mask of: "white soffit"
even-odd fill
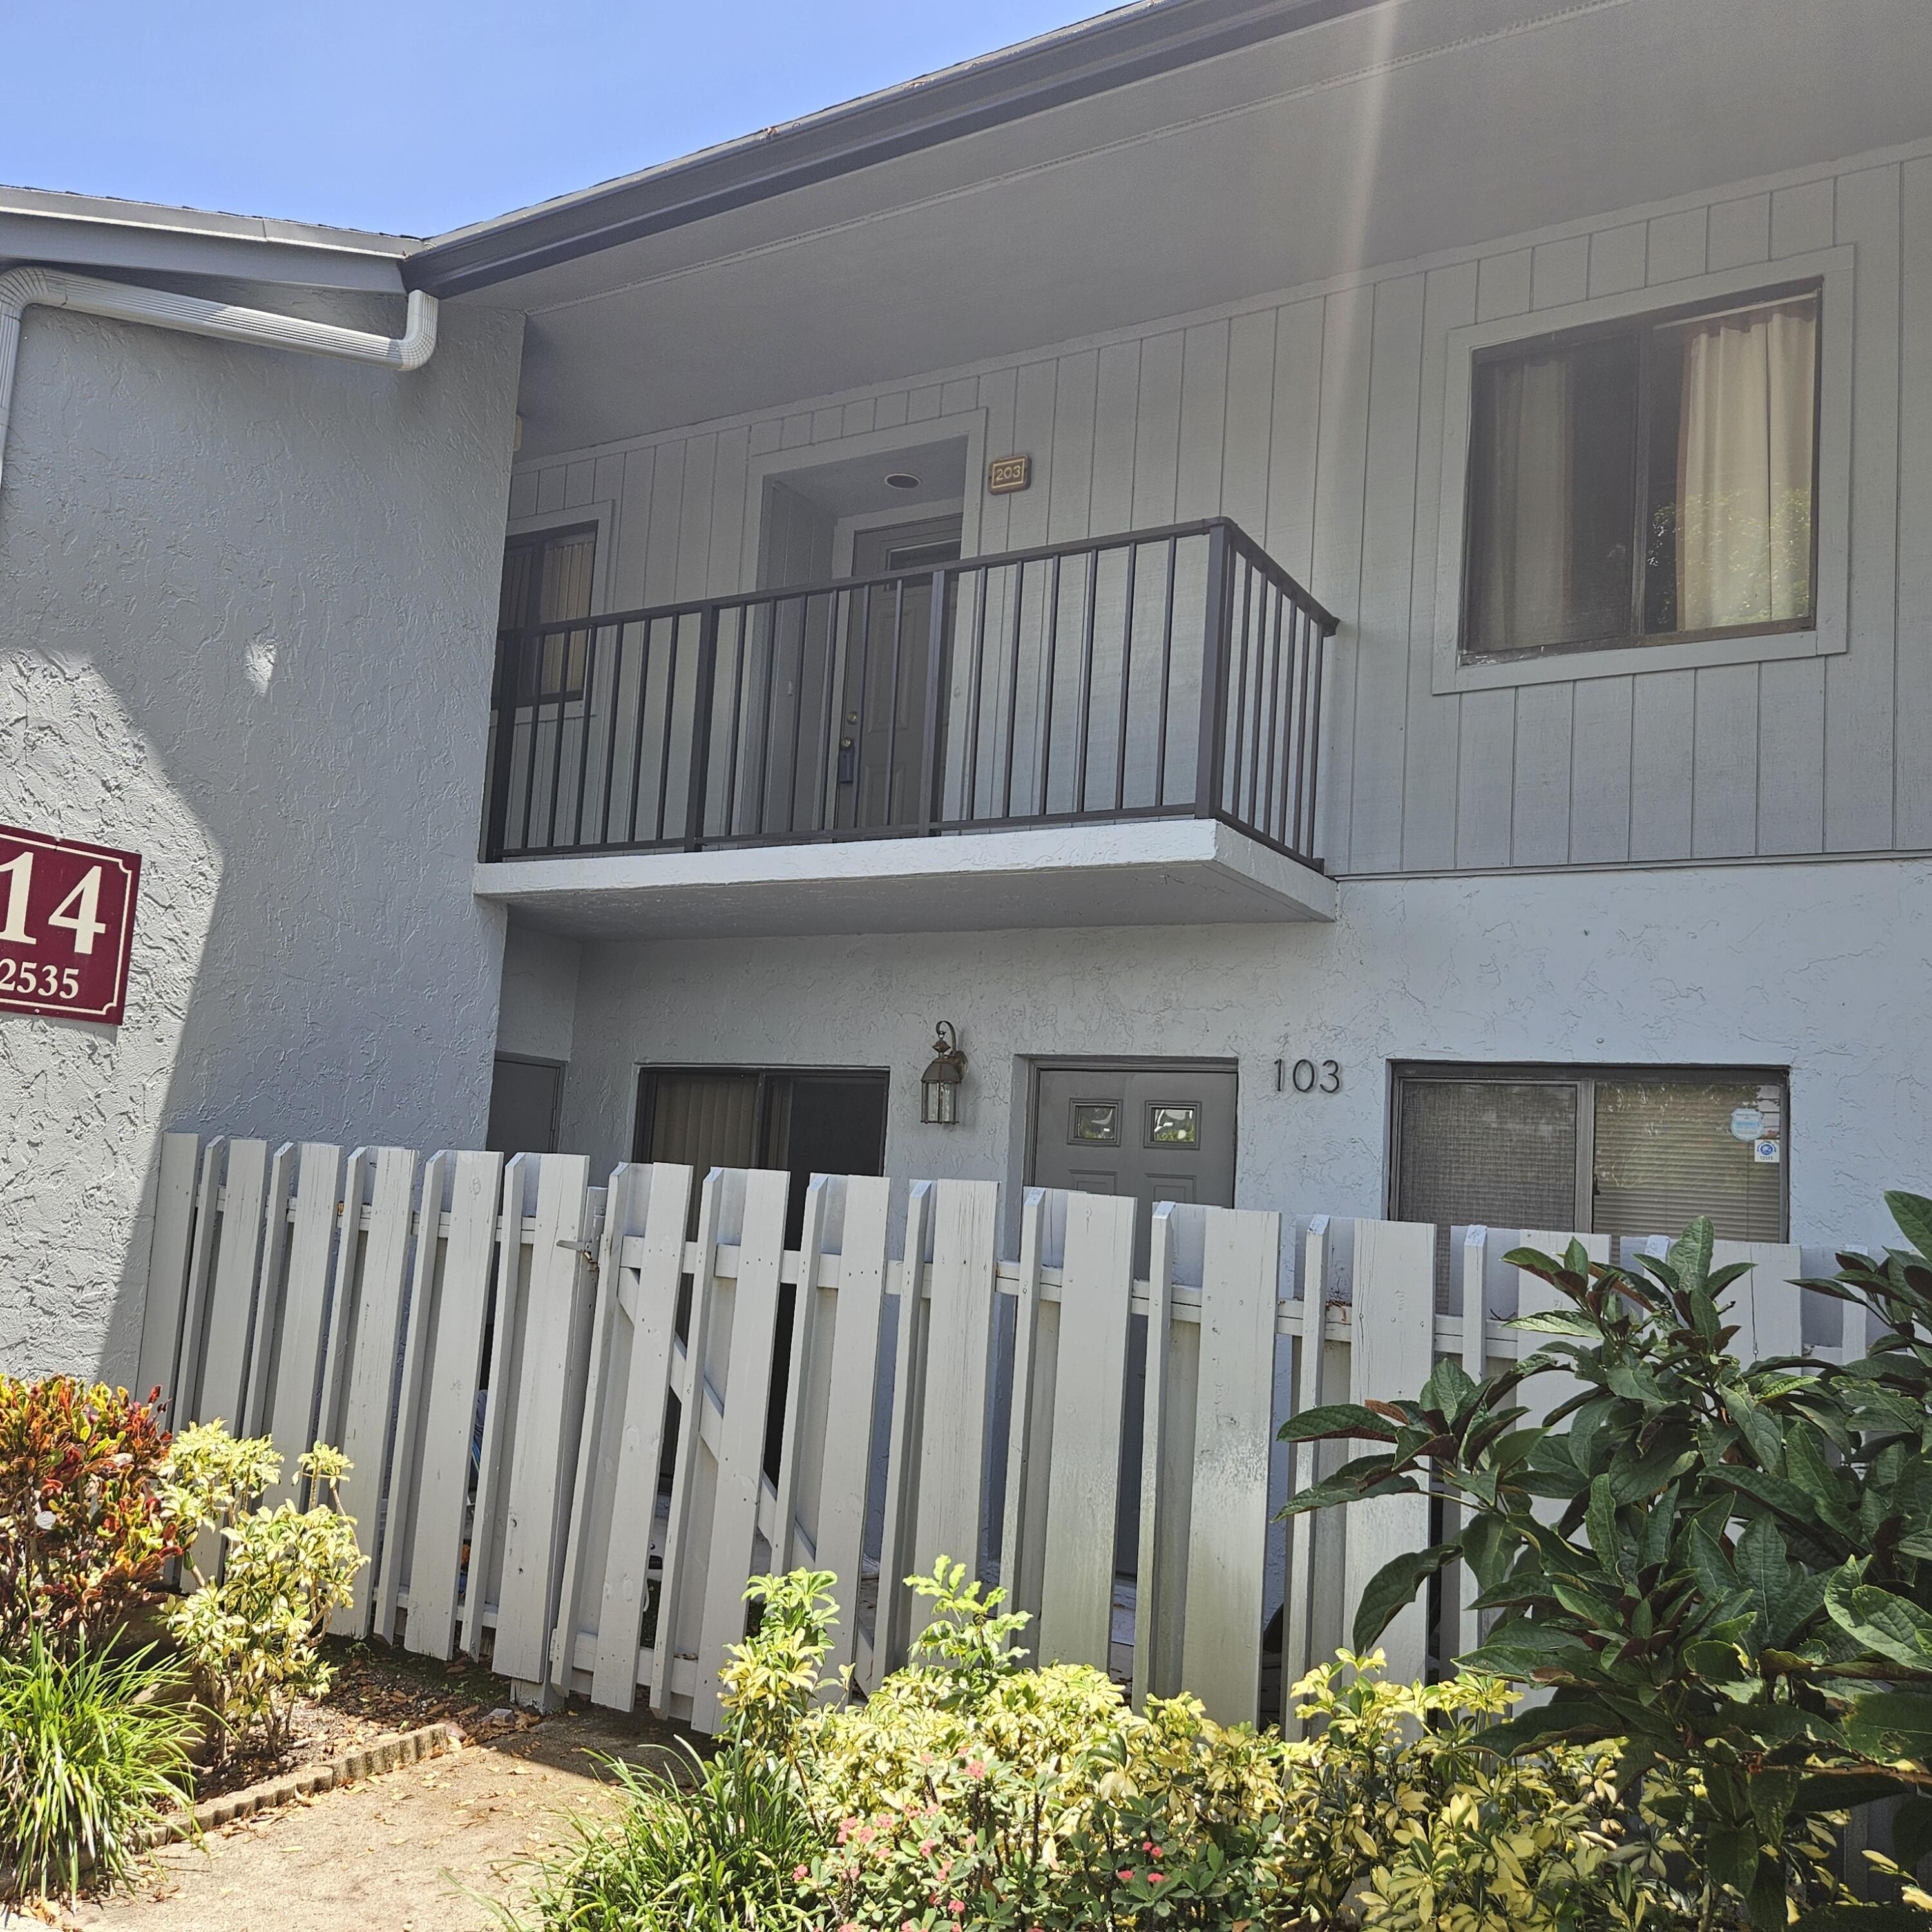
[[[1336,890],[1332,880],[1214,820],[1161,819],[996,831],[938,838],[862,840],[794,845],[512,860],[476,866],[473,886],[478,898],[513,908],[523,922],[574,938],[738,937],[1333,921]]]
[[[1397,0],[899,160],[484,289],[464,300],[530,308],[523,403],[525,458],[944,368],[1840,157],[1932,134],[1932,8],[1920,0],[1844,0],[1838,8],[1779,6],[1769,33],[1763,0],[1590,0],[1560,10],[1536,0]]]

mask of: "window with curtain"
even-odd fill
[[[597,530],[593,525],[514,538],[506,544],[500,599],[499,638],[502,646],[530,628],[588,616],[592,603]],[[536,649],[519,649],[517,658],[518,702],[530,703],[582,697],[589,632],[564,631],[545,636]]]
[[[1509,345],[1478,356],[1472,382],[1462,654],[1483,657],[1807,626],[1814,621],[1814,487],[1820,293],[1810,286]]]

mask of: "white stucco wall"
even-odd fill
[[[579,942],[511,922],[506,937],[496,1051],[537,1059],[567,1062],[571,1059],[580,950]]]
[[[520,331],[520,317],[446,309],[434,358],[412,376],[34,310],[26,316],[0,511],[0,820],[141,851],[145,862],[125,1024],[121,1030],[0,1015],[0,1370],[132,1372],[147,1237],[140,1216],[158,1132],[170,1126],[430,1145],[480,1142],[496,1028],[501,920],[470,897]],[[400,302],[333,298],[328,319],[393,331]]]
[[[1350,1215],[1383,1212],[1389,1061],[1397,1059],[1790,1066],[1791,1238],[1809,1244],[1887,1237],[1882,1189],[1932,1184],[1928,1129],[1932,1118],[1932,863],[1892,861],[1342,882],[1337,924],[585,945],[562,1143],[604,1163],[627,1157],[638,1063],[654,1060],[890,1066],[887,1171],[898,1176],[1019,1178],[1026,1056],[1184,1056],[1237,1060],[1240,1084],[1238,1196],[1240,1205]],[[937,1018],[954,1019],[971,1060],[961,1126],[950,1130],[918,1125],[916,1081]],[[1274,1092],[1274,1060],[1336,1059],[1343,1085],[1335,1096]]]

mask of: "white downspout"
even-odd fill
[[[436,299],[419,290],[409,293],[405,334],[388,338],[289,316],[220,303],[157,289],[124,284],[29,265],[0,273],[0,476],[4,475],[4,452],[23,310],[31,304],[63,307],[97,316],[165,328],[206,337],[335,357],[409,371],[428,362],[436,343]]]

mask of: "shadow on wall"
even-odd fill
[[[0,1015],[0,1088],[12,1115],[0,1158],[0,1369],[133,1373],[157,1135],[167,1127],[474,1145],[485,1121],[502,937],[500,920],[470,895],[521,319],[474,310],[450,313],[433,362],[407,376],[32,310],[23,332],[0,524],[0,820],[142,852],[143,874],[123,1028]],[[395,304],[333,297],[325,319],[388,329]]]

